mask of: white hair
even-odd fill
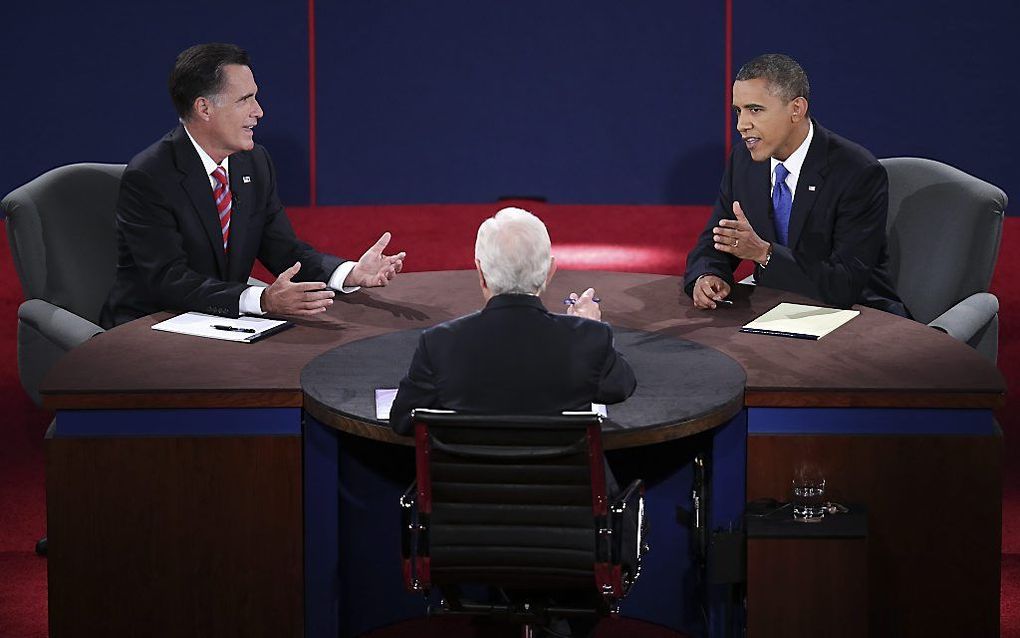
[[[511,293],[522,294],[540,294],[544,289],[551,262],[551,241],[544,223],[533,214],[520,208],[509,207],[501,210],[481,224],[478,230],[475,247],[475,258],[479,263],[489,290],[495,295]]]

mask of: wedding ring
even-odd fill
[[[734,239],[733,246],[734,248],[738,247],[739,241],[739,239]]]

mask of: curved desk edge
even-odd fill
[[[741,411],[743,404],[741,397],[737,397],[721,407],[708,413],[678,422],[633,430],[603,430],[604,448],[608,450],[642,446],[691,436],[711,429],[726,423]],[[304,408],[307,413],[324,425],[353,435],[378,441],[408,446],[414,446],[414,437],[398,435],[388,425],[367,423],[335,410],[325,405],[306,394]]]

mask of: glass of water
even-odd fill
[[[818,466],[810,464],[802,464],[795,470],[792,482],[792,495],[793,519],[800,522],[819,522],[824,518],[826,511],[825,489],[826,482],[823,474]]]

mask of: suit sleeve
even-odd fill
[[[636,388],[636,379],[632,368],[623,356],[614,347],[612,330],[606,325],[606,355],[601,369],[597,392],[594,402],[604,404],[610,404],[622,402],[633,394]]]
[[[828,254],[805,250],[793,251],[788,247],[774,244],[772,256],[767,268],[756,267],[755,280],[765,286],[771,285],[815,298],[836,306],[847,308],[857,302],[879,260],[886,235],[886,222],[888,211],[888,178],[884,167],[876,162],[868,165],[853,178],[837,203],[831,222],[831,245]],[[805,225],[805,234],[800,241],[816,242],[827,241],[823,235],[828,229],[816,227],[810,230]],[[817,233],[813,238],[809,233]]]
[[[439,393],[436,385],[434,370],[428,352],[426,332],[422,334],[407,374],[401,381],[391,409],[389,422],[395,432],[402,435],[412,434],[411,411],[416,408],[439,407]]]
[[[733,286],[733,274],[740,260],[726,253],[714,249],[713,230],[721,219],[735,219],[732,213],[733,196],[732,192],[733,157],[732,152],[720,185],[720,190],[711,215],[693,247],[688,255],[684,277],[684,291],[688,296],[692,296],[695,282],[703,274],[715,274]]]
[[[275,168],[267,153],[260,147],[257,160],[268,175],[269,188],[265,211],[265,223],[263,227],[259,249],[258,258],[268,270],[276,276],[299,260],[302,265],[294,281],[316,281],[327,282],[335,269],[343,263],[344,259],[332,255],[318,252],[313,247],[297,238],[277,193]]]
[[[189,267],[183,240],[171,207],[151,176],[140,169],[128,169],[123,175],[117,209],[117,220],[128,248],[146,287],[156,304],[160,307],[196,311],[223,316],[237,316],[240,294],[247,287],[240,283],[223,281],[197,272]]]

